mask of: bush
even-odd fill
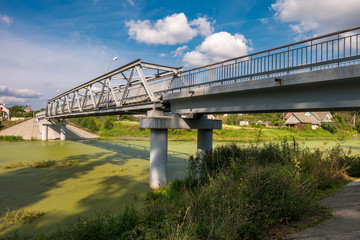
[[[332,133],[337,133],[338,131],[338,130],[335,124],[330,122],[325,122],[321,124],[321,127],[326,130]]]
[[[243,196],[243,200],[246,204],[251,214],[244,234],[241,238],[250,239],[255,239],[264,238],[265,234],[269,227],[275,224],[300,219],[303,213],[313,209],[315,202],[313,199],[313,191],[312,181],[300,181],[296,175],[293,166],[288,164],[284,166],[279,164],[264,166],[256,165],[250,168],[245,176],[242,189]]]
[[[107,116],[104,123],[104,128],[109,130],[113,128],[113,123],[116,119],[116,117],[114,116]]]
[[[78,125],[82,127],[86,128],[93,132],[95,132],[99,130],[99,127],[98,127],[94,118],[95,117],[85,117],[83,118],[79,118],[78,121]]]

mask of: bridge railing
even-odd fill
[[[317,70],[336,67],[349,64],[359,63],[359,49],[360,27],[348,29],[299,42],[260,52],[228,60],[189,70],[182,73],[183,81],[178,77],[173,81],[173,85],[162,91],[163,93],[180,91],[184,89],[204,87],[205,86],[212,86],[252,80],[264,78]]]

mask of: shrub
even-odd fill
[[[303,213],[313,209],[315,202],[313,199],[313,191],[312,180],[300,181],[297,177],[292,165],[284,165],[276,164],[265,166],[255,165],[248,170],[245,176],[242,189],[243,199],[247,206],[250,212],[249,222],[244,231],[242,238],[249,239],[257,239],[265,237],[265,234],[269,227],[277,223],[286,222],[300,219]]]
[[[109,129],[109,130],[113,128],[113,123],[116,119],[116,117],[112,116],[108,116],[105,118],[104,127],[105,129]]]
[[[79,118],[78,120],[78,124],[82,127],[86,128],[93,132],[95,132],[99,130],[99,129],[95,121],[94,117],[86,117],[82,118]]]
[[[338,131],[338,130],[335,124],[330,122],[325,122],[321,124],[321,127],[326,130],[332,133],[337,133]]]
[[[23,140],[22,136],[15,136],[12,135],[8,136],[0,136],[0,141],[11,141],[9,142],[18,141],[23,141]]]

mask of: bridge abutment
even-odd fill
[[[163,116],[162,112],[156,111],[150,111],[147,118],[140,119],[140,128],[147,128],[151,129],[150,156],[150,188],[157,189],[166,187],[168,181],[167,172],[167,161],[168,139],[168,129],[198,129],[197,154],[201,154],[203,159],[205,153],[212,150],[213,138],[213,129],[222,129],[222,120],[211,120],[204,117],[193,119],[195,118],[182,118],[178,115],[167,117]]]
[[[66,128],[67,122],[65,121],[51,121],[44,119],[41,120],[37,122],[41,125],[40,126],[42,139],[42,141],[47,141],[50,137],[50,139],[56,139],[60,138],[60,140],[65,141],[67,137],[67,133]]]

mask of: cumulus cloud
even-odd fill
[[[227,32],[219,32],[209,36],[203,41],[201,45],[197,46],[194,51],[188,52],[184,55],[183,60],[186,66],[200,66],[219,61],[242,56],[247,55],[249,51],[252,51],[251,42],[245,38],[242,34],[238,34],[232,35]]]
[[[6,15],[0,15],[0,21],[8,25],[11,25],[13,23],[13,19]]]
[[[190,22],[190,25],[193,26],[197,27],[199,33],[204,36],[208,36],[212,34],[214,31],[214,29],[211,24],[206,17],[200,17]]]
[[[275,17],[281,21],[286,23],[290,23],[290,27],[291,29],[298,39],[306,37],[310,35],[316,35],[353,27],[358,26],[360,21],[360,14],[358,14],[360,10],[360,5],[358,0],[346,0],[342,1],[334,0],[278,0],[270,6],[275,12]]]
[[[124,24],[129,28],[128,32],[130,38],[137,40],[139,42],[143,42],[147,44],[167,44],[172,45],[187,42],[199,34],[203,35],[207,35],[212,33],[213,29],[210,24],[205,17],[202,17],[194,20],[189,23],[187,18],[184,13],[177,13],[158,20],[154,24],[147,20],[142,21],[140,20],[135,21],[133,20],[128,21]]]

